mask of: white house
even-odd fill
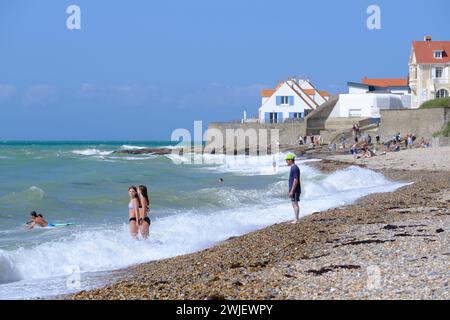
[[[432,36],[426,36],[424,41],[414,41],[412,47],[409,63],[409,84],[412,90],[412,108],[419,108],[423,102],[436,98],[441,98],[450,96],[450,41],[432,41]]]
[[[364,78],[361,83],[348,82],[349,94],[339,94],[339,99],[330,115],[331,118],[352,117],[363,117],[380,119],[380,109],[402,109],[411,107],[411,90],[407,84],[408,82],[406,78],[394,79],[374,79]]]
[[[289,119],[296,119],[303,118],[310,112],[314,110],[329,99],[329,94],[324,91],[320,91],[315,88],[309,80],[305,79],[299,79],[289,78],[288,80],[279,82],[276,88],[272,89],[265,89],[261,91],[262,100],[262,104],[259,110],[259,121],[262,123],[281,123]]]

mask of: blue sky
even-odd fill
[[[346,81],[359,81],[364,77],[407,77],[407,64],[412,40],[422,40],[425,33],[437,40],[450,40],[450,2],[446,0],[407,1],[401,0],[294,1],[230,0],[155,1],[133,0],[125,1],[89,0],[0,0],[0,139],[61,140],[73,139],[138,140],[170,140],[171,131],[180,127],[193,130],[193,120],[220,121],[240,118],[244,109],[251,115],[256,114],[260,103],[259,90],[275,86],[277,80],[293,76],[308,76],[316,86],[331,93],[346,92]],[[372,4],[380,5],[382,30],[370,30],[366,27],[367,7]],[[67,7],[76,3],[81,9],[81,30],[66,29]]]

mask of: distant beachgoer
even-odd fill
[[[302,136],[299,136],[298,142],[298,146],[299,144],[300,146],[305,144],[305,143]]]
[[[311,136],[310,137],[311,144],[314,144],[314,136],[313,135]]]
[[[427,148],[429,147],[429,143],[427,143],[425,139],[422,137],[420,141],[420,147],[423,148]]]
[[[352,145],[351,149],[351,153],[353,157],[353,159],[356,159],[357,155],[357,145],[356,143]]]
[[[358,136],[355,136],[354,140],[356,144],[357,142],[358,144]]]
[[[223,183],[224,181],[224,179],[223,178],[219,178],[219,182]]]
[[[372,136],[371,138],[370,133],[367,138],[367,142],[370,146],[372,143]]]
[[[295,219],[292,223],[299,223],[299,214],[300,210],[299,205],[301,191],[300,178],[300,171],[299,167],[295,163],[295,155],[290,154],[285,157],[287,164],[290,168],[289,183],[289,191],[288,195],[291,200],[294,211]]]
[[[138,193],[137,192],[137,188],[134,186],[130,186],[128,190],[129,195],[130,197],[130,201],[128,205],[129,212],[129,216],[130,232],[132,237],[134,238],[138,235],[139,227],[138,223],[139,219],[139,206],[140,206]]]
[[[344,133],[342,133],[340,139],[341,144],[342,148],[346,149],[345,148],[346,140]]]
[[[139,226],[140,232],[143,239],[145,240],[148,238],[149,232],[149,228],[151,224],[151,221],[148,215],[150,210],[149,205],[150,205],[148,195],[148,191],[146,186],[142,185],[141,184],[138,188],[138,194],[140,202],[139,211],[140,211]]]
[[[366,142],[362,147],[362,158],[370,158],[371,156],[371,152],[369,150],[368,145]]]
[[[408,148],[408,141],[409,137],[408,133],[405,137],[404,144],[405,142],[405,148]]]
[[[376,143],[379,144],[380,144],[380,137],[377,133],[376,138]]]
[[[413,144],[413,140],[411,135],[409,135],[407,141],[407,146],[410,150],[412,148]]]
[[[50,223],[46,220],[44,218],[42,214],[38,214],[34,211],[33,211],[30,213],[31,219],[27,224],[29,224],[29,229],[31,229],[35,227],[37,225],[43,228],[48,227],[54,227],[54,224]]]

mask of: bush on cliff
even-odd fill
[[[443,128],[442,130],[437,132],[433,134],[433,137],[443,136],[445,137],[449,137],[450,135],[450,122],[448,122]]]
[[[445,98],[435,99],[426,102],[421,105],[420,108],[421,109],[439,108],[444,107],[450,107],[450,97]]]

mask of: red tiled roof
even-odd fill
[[[329,93],[326,91],[319,91],[322,96],[329,97]]]
[[[275,93],[276,89],[264,89],[262,90],[261,91],[261,96],[264,97],[270,97]]]
[[[413,48],[415,55],[417,63],[421,64],[428,63],[446,63],[450,62],[450,41],[413,41]],[[444,51],[442,58],[438,59],[434,58],[434,53],[432,52],[437,50]]]
[[[376,78],[378,79],[373,78],[369,78],[365,77],[362,81],[362,83],[367,85],[383,87],[396,86],[408,86],[408,79],[406,78]]]
[[[316,94],[316,90],[312,89],[303,89],[304,92],[308,95],[314,95]]]
[[[261,90],[261,96],[264,97],[270,97],[286,82],[282,81],[278,81],[278,82],[277,86],[273,89],[265,89]]]

